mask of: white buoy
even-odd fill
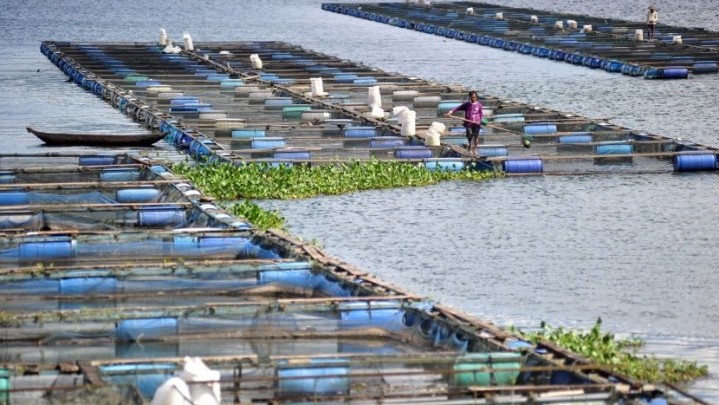
[[[644,40],[643,35],[643,29],[636,29],[635,32],[635,40],[638,41],[642,41]]]
[[[593,32],[593,28],[592,25],[584,25],[583,28],[583,32],[586,33],[591,33]]]
[[[531,15],[530,18],[530,22],[535,24],[538,23],[538,16],[536,15]]]
[[[194,405],[219,405],[221,401],[220,372],[207,367],[199,357],[185,357],[185,365],[183,371],[180,375],[180,378],[187,382],[189,387],[191,400]]]
[[[502,20],[503,18],[503,14],[502,12],[498,12],[495,14],[495,18],[499,20]]]
[[[191,395],[189,388],[185,381],[177,377],[172,377],[159,386],[154,395],[150,405],[192,405],[190,401]]]
[[[259,70],[263,69],[263,64],[258,54],[250,54],[250,59],[253,69],[255,69]]]
[[[472,7],[468,7],[466,10],[466,14],[469,15],[474,15],[474,8]]]
[[[683,44],[682,36],[681,35],[677,35],[672,37],[672,44],[681,45]]]
[[[323,89],[323,82],[321,77],[317,77],[319,78],[310,78],[311,87],[311,91],[310,93],[311,97],[323,97],[327,95],[327,94]]]
[[[567,20],[567,25],[569,29],[577,29],[578,26],[577,21],[573,20]]]
[[[186,51],[193,51],[194,47],[192,39],[189,33],[184,31],[183,35],[183,39],[184,45]]]
[[[160,28],[160,35],[159,39],[158,44],[162,46],[166,46],[167,44],[167,39],[168,39],[166,31],[164,28]]]
[[[563,22],[561,21],[556,21],[554,25],[554,28],[558,30],[563,30]]]

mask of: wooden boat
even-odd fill
[[[37,130],[31,127],[26,127],[26,130],[39,138],[46,143],[52,145],[76,145],[99,146],[149,146],[165,137],[165,134],[160,133],[142,134],[116,134],[94,133],[75,133],[53,132],[46,132]]]

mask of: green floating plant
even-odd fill
[[[256,227],[260,229],[284,229],[285,223],[285,219],[277,210],[266,210],[247,200],[241,202],[229,205],[228,209],[233,215],[245,218],[249,221]]]
[[[708,374],[708,367],[691,361],[643,355],[637,354],[637,350],[643,346],[644,342],[639,338],[618,339],[611,333],[601,331],[602,321],[599,317],[594,326],[588,331],[569,330],[561,327],[555,328],[542,321],[539,331],[525,332],[512,328],[514,332],[535,343],[542,341],[549,341],[563,348],[591,359],[601,365],[606,366],[618,372],[649,383],[673,383],[690,381]]]
[[[274,166],[264,163],[251,163],[238,166],[226,163],[195,165],[180,163],[173,166],[172,170],[187,177],[198,187],[208,194],[224,200],[251,199],[295,199],[306,198],[322,195],[336,195],[365,190],[403,187],[426,186],[449,180],[482,180],[498,176],[499,172],[471,170],[430,170],[421,165],[410,164],[406,162],[369,160],[370,161],[354,161],[342,164],[313,166],[305,165],[282,165]]]

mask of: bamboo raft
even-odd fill
[[[645,23],[592,17],[585,15],[562,14],[530,9],[514,8],[474,2],[434,3],[428,6],[410,3],[364,3],[348,4],[326,3],[321,6],[324,10],[430,34],[552,60],[565,62],[580,66],[649,79],[685,79],[691,74],[717,73],[719,60],[719,33],[697,28],[687,28],[657,24],[654,40],[644,40]]]
[[[266,162],[270,164],[329,164],[342,161],[380,159],[424,164],[427,168],[497,170],[514,175],[601,173],[614,168],[626,172],[638,172],[716,170],[716,149],[611,124],[607,119],[593,119],[485,95],[480,96],[488,122],[483,128],[478,149],[474,151],[461,150],[466,141],[460,121],[445,117],[445,112],[463,101],[467,90],[401,76],[309,51],[293,45],[274,42],[200,43],[201,50],[169,55],[153,44],[43,44],[41,50],[76,82],[144,125],[166,135],[165,139],[196,159],[244,164],[249,161]],[[415,130],[404,128],[390,110],[405,108],[416,112]],[[426,139],[428,128],[435,122],[443,123],[446,128],[438,146],[427,146]],[[369,91],[376,91],[383,113],[373,116],[368,101]],[[251,55],[257,55],[265,61],[262,70],[247,65]],[[323,80],[324,94],[312,94],[312,80]],[[528,150],[526,140],[534,146]]]

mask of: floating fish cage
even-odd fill
[[[579,403],[684,398],[681,392],[629,380],[552,345],[530,343],[489,323],[395,287],[282,232],[258,230],[207,201],[202,194],[164,166],[125,155],[113,156],[101,165],[81,165],[78,156],[57,156],[69,163],[49,170],[37,156],[0,156],[7,182],[0,184],[0,224],[13,224],[0,229],[0,343],[0,398],[8,404],[33,404],[105,402],[144,404],[179,391],[195,401],[211,397],[215,403],[262,402],[284,403],[313,402],[413,403],[417,401],[462,402],[506,398],[511,401]],[[463,159],[434,159],[434,166],[454,166],[463,163]],[[101,202],[76,196],[93,194],[102,196]],[[37,227],[17,218],[36,217]],[[133,196],[118,198],[118,192],[127,190]]]
[[[323,3],[322,9],[328,11],[443,37],[595,69],[650,79],[685,79],[694,74],[717,73],[719,61],[719,33],[697,28],[687,28],[657,24],[655,39],[644,40],[645,23],[542,11],[531,9],[514,8],[478,3],[456,2],[425,5],[413,3],[359,3],[353,4]]]
[[[461,165],[437,164],[448,159],[462,160],[461,170],[493,170],[518,175],[595,173],[616,170],[624,172],[669,171],[715,171],[717,166],[707,163],[716,157],[716,149],[614,125],[602,119],[592,119],[481,94],[485,120],[480,133],[480,145],[504,145],[501,155],[487,147],[467,152],[462,122],[445,117],[446,112],[466,99],[466,89],[438,84],[385,72],[280,42],[214,42],[197,44],[199,51],[185,51],[179,54],[165,54],[157,44],[95,44],[44,42],[40,50],[81,87],[91,92],[150,129],[166,134],[165,141],[198,162],[223,162],[240,165],[249,162],[263,162],[276,166],[333,164],[350,161],[379,160],[407,162],[435,169],[457,170]],[[595,147],[604,142],[631,142],[631,151],[621,159],[606,156],[606,147]],[[89,167],[117,164],[112,156],[97,155],[79,157],[81,165]],[[438,144],[427,145],[427,133],[434,122],[446,125]],[[118,168],[116,173],[109,171],[98,181],[131,179],[135,172]],[[0,182],[18,182],[9,174],[1,174]],[[412,123],[402,118],[402,111],[413,112]],[[252,65],[253,56],[264,61],[261,69]],[[676,156],[683,153],[700,154],[702,158]],[[523,160],[523,165],[504,160]],[[433,9],[432,16],[445,8]]]

